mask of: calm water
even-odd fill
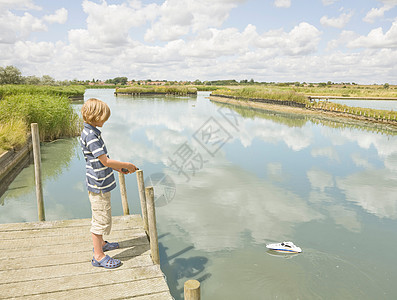
[[[154,192],[168,196],[158,204],[157,217],[162,270],[166,275],[174,298],[182,300],[183,284],[187,279],[199,279],[202,283],[202,299],[395,299],[397,295],[397,273],[395,251],[397,247],[397,137],[390,132],[317,120],[304,117],[218,105],[206,99],[207,93],[201,93],[196,97],[182,98],[150,98],[114,97],[112,90],[87,90],[85,97],[97,97],[107,102],[112,110],[112,116],[102,129],[104,139],[112,158],[131,161],[144,170],[145,177],[155,178],[167,175],[169,191],[158,184]],[[84,184],[84,160],[75,138],[42,145],[42,151],[46,220],[81,218],[90,218],[90,208]],[[21,173],[0,200],[0,222],[36,221],[37,217],[34,189],[33,170],[32,165]],[[295,256],[274,256],[264,247],[268,242],[291,240],[305,251]],[[126,179],[130,208],[135,213],[140,212],[135,176],[130,174]],[[115,190],[112,195],[113,215],[122,215],[119,191]]]
[[[361,99],[354,100],[334,99],[330,99],[330,103],[331,102],[347,105],[353,107],[357,107],[375,109],[388,110],[397,111],[397,101],[391,100],[359,100]]]

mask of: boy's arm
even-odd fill
[[[103,154],[98,157],[98,158],[104,166],[110,167],[111,168],[115,170],[120,172],[122,168],[124,168],[128,170],[128,173],[132,173],[139,169],[132,163],[118,161],[116,160],[110,159],[104,154]]]

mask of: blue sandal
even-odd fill
[[[111,258],[110,256],[106,255],[101,261],[97,261],[93,256],[92,263],[92,265],[96,267],[103,267],[109,269],[117,268],[117,267],[121,266],[121,261],[118,259]]]
[[[113,249],[118,249],[119,247],[119,243],[115,242],[114,243],[110,243],[106,241],[104,242],[107,243],[103,246],[103,250],[104,252],[106,251],[115,250]]]
[[[115,242],[114,243],[110,243],[106,241],[105,242],[106,244],[102,247],[103,252],[117,249],[119,248],[119,243]],[[93,251],[94,253],[94,249],[93,247]]]

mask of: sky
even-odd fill
[[[26,76],[38,76],[49,75],[57,80],[103,80],[123,76],[131,80],[216,80],[223,79],[248,80],[253,79],[259,82],[352,82],[362,84],[397,84],[397,0],[141,0],[0,0],[0,67],[14,65]]]

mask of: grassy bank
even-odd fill
[[[248,87],[229,89],[220,89],[215,91],[210,94],[213,96],[228,96],[236,98],[249,99],[264,99],[280,101],[292,101],[297,103],[308,104],[309,102],[306,96],[300,93],[298,93],[292,90],[283,90],[276,88],[256,87]]]
[[[141,86],[136,86],[121,88],[116,88],[115,94],[117,95],[121,95],[125,94],[128,95],[151,94],[174,95],[180,95],[197,94],[197,88],[193,87],[183,86],[143,86],[139,85]]]
[[[0,99],[6,96],[22,94],[45,94],[55,96],[64,96],[70,98],[74,98],[83,97],[85,92],[85,87],[80,85],[62,86],[49,86],[27,85],[0,85]]]
[[[318,87],[314,88],[288,87],[267,87],[256,86],[252,87],[243,87],[217,90],[211,93],[211,96],[220,96],[251,101],[260,100],[260,99],[273,100],[283,101],[289,101],[304,104],[306,109],[333,112],[362,117],[369,118],[376,121],[386,121],[397,122],[397,112],[385,110],[381,110],[348,106],[331,102],[325,101],[310,102],[307,97],[308,92],[312,95],[325,95],[344,96],[343,91],[349,91],[349,97],[355,96],[360,97],[387,97],[392,97],[397,92],[391,91],[383,91],[387,89],[373,88],[369,89],[352,87],[351,89],[341,88],[336,88]]]
[[[30,123],[39,123],[40,138],[44,141],[49,141],[58,138],[75,136],[79,133],[80,127],[80,121],[79,117],[72,107],[69,98],[63,95],[61,96],[54,94],[48,93],[48,90],[44,92],[40,91],[33,92],[32,88],[29,92],[25,92],[28,88],[28,86],[24,88],[16,88],[25,91],[22,93],[17,93],[12,89],[1,87],[5,90],[14,92],[4,94],[0,102],[0,153],[13,148],[18,148],[26,142],[27,136],[30,131]]]
[[[393,122],[397,121],[397,111],[382,110],[366,108],[354,107],[347,106],[342,104],[325,101],[320,101],[318,102],[314,102],[307,105],[308,110],[309,109],[321,110],[325,111],[342,113],[347,114],[354,116],[367,117],[375,120],[384,121],[393,121]]]
[[[324,87],[296,87],[288,88],[294,91],[309,96],[326,96],[349,97],[361,97],[366,98],[366,97],[389,98],[397,98],[397,89],[393,88],[385,88],[378,86],[328,86]]]

